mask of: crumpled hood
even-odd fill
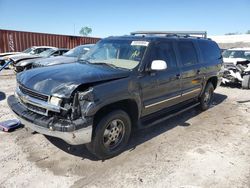
[[[38,64],[44,66],[56,65],[57,64],[72,63],[77,61],[77,58],[75,57],[59,56],[55,57],[51,57],[43,59],[40,60],[35,63],[36,64]]]
[[[38,55],[33,55],[25,53],[19,53],[21,54],[12,55],[8,57],[15,62],[22,60],[29,59],[31,59],[39,57]]]
[[[32,64],[38,61],[44,57],[37,57],[35,58],[23,60],[17,63],[16,66],[26,66],[30,64]]]
[[[4,53],[0,53],[0,57],[2,57],[16,54],[21,53],[19,52],[6,52]]]
[[[0,60],[7,60],[11,58],[11,57],[19,54],[23,54],[21,52],[19,53],[15,53],[7,54],[9,55],[4,54],[0,56]]]
[[[233,63],[235,66],[237,62],[241,62],[248,61],[247,59],[241,58],[223,58],[223,62],[226,63]]]
[[[130,71],[112,68],[104,65],[98,65],[78,63],[73,63],[71,64],[66,64],[40,68],[28,70],[18,74],[17,77],[17,82],[22,85],[30,89],[46,95],[56,95],[65,98],[69,98],[74,90],[79,86],[83,84],[88,84],[116,79],[124,78],[129,76]]]

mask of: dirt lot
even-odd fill
[[[243,90],[236,88],[219,87],[216,91],[214,105],[207,111],[202,113],[196,109],[192,110],[151,128],[139,131],[133,134],[128,149],[120,155],[112,159],[104,161],[98,161],[86,151],[85,146],[77,146],[71,147],[61,140],[37,134],[26,128],[22,128],[11,133],[0,132],[0,187],[106,187],[174,187],[181,187],[185,188],[196,187],[216,187],[220,188],[229,187],[250,187],[250,90]],[[0,75],[0,121],[15,118],[7,106],[6,98],[14,92],[15,84],[15,77],[10,70],[4,70]]]

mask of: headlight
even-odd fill
[[[60,105],[62,101],[63,100],[57,97],[52,96],[50,100],[50,103],[56,106],[60,106]]]

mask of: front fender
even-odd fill
[[[122,79],[116,80],[99,85],[93,87],[93,89],[94,103],[93,101],[87,110],[86,108],[86,116],[92,116],[96,114],[100,109],[108,105],[125,100],[131,100],[137,103],[139,117],[140,117],[141,111],[142,102],[141,100],[139,87],[137,83],[132,81],[130,77]]]
[[[16,66],[25,67],[28,65],[32,64],[32,62],[28,61],[21,61],[17,63]]]

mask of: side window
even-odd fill
[[[217,60],[221,57],[221,53],[219,48],[215,42],[209,41],[199,41],[199,44],[198,42],[200,49],[201,53],[206,64],[207,63],[208,63],[212,61]]]
[[[172,43],[170,42],[163,42],[161,43],[155,44],[154,50],[153,53],[153,59],[151,60],[163,60],[167,63],[168,69],[169,69],[173,68],[177,66],[176,58]]]
[[[39,54],[48,49],[46,48],[38,48],[35,50],[35,54]]]
[[[57,51],[53,53],[53,56],[57,56],[61,55],[61,51]]]
[[[68,51],[69,50],[62,50],[61,52],[60,50],[60,55],[62,55]]]
[[[182,63],[184,66],[188,66],[190,65],[197,64],[198,62],[196,51],[194,46],[192,42],[188,41],[182,41],[178,43],[179,50]]]

